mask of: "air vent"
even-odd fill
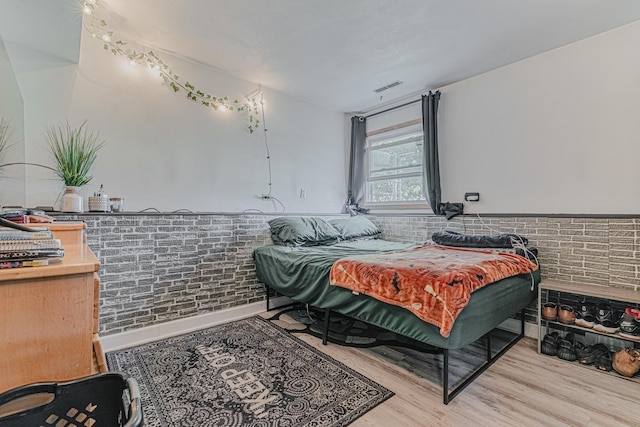
[[[404,82],[398,81],[394,81],[396,82],[393,82],[384,86],[374,90],[375,93],[379,93],[394,87],[401,85]]]

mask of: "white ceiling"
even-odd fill
[[[14,70],[18,72],[26,72],[45,66],[50,67],[78,62],[82,25],[81,1],[77,0],[0,0],[0,34],[5,42]]]
[[[579,40],[640,19],[640,0],[266,0],[98,0],[101,13],[116,32],[116,38],[133,40],[150,47],[185,57],[226,73],[332,110],[350,112],[363,111],[407,95],[437,88]],[[78,0],[3,0],[0,4],[0,34],[11,41],[21,40],[37,50],[66,57],[78,47],[80,25],[70,23],[69,13],[77,22],[81,4]],[[373,90],[397,80],[405,83],[377,95]],[[34,15],[28,11],[41,10]]]

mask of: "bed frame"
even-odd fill
[[[442,389],[443,403],[447,405],[462,391],[492,365],[496,361],[524,337],[525,325],[525,311],[523,308],[520,312],[520,332],[513,338],[497,353],[493,356],[492,347],[492,330],[479,339],[486,341],[486,358],[483,364],[474,369],[471,374],[464,379],[459,385],[450,390],[449,387],[449,363],[450,349],[437,347],[426,344],[418,347],[409,345],[407,347],[416,349],[423,352],[433,354],[442,354],[443,358],[443,376]],[[340,345],[344,343],[330,339],[329,334],[329,327],[332,310],[328,309],[323,309],[324,314],[322,332],[321,337],[323,346],[331,342]],[[272,289],[265,285],[267,291],[266,304],[267,311],[270,311],[270,290]],[[372,345],[348,345],[356,347],[370,347],[384,344],[374,344]]]
[[[294,248],[283,245],[269,244],[254,249],[253,256],[255,263],[257,279],[267,287],[266,306],[270,312],[272,294],[289,297],[292,301],[308,305],[318,312],[318,318],[322,318],[313,332],[325,345],[329,342],[341,344],[329,329],[330,319],[336,314],[397,334],[411,341],[414,349],[425,353],[442,354],[442,365],[443,403],[447,404],[512,347],[524,336],[524,311],[538,295],[535,288],[540,279],[540,271],[536,270],[531,276],[520,275],[499,280],[473,292],[466,307],[459,313],[448,336],[442,335],[439,325],[426,322],[406,309],[330,283],[330,270],[336,261],[359,253],[377,253],[409,249],[416,245],[379,239],[347,242],[339,245],[322,245]],[[468,374],[454,384],[450,384],[450,361],[451,351],[466,348],[473,343],[480,344],[481,361],[470,370]],[[500,342],[501,349],[492,355],[497,339],[495,332],[504,321],[520,313],[520,331],[511,333]]]

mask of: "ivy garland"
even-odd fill
[[[252,134],[259,126],[259,102],[255,96],[242,100],[237,99],[231,100],[227,97],[218,97],[204,92],[198,89],[188,81],[182,83],[179,76],[172,70],[170,66],[151,50],[138,51],[125,47],[130,43],[122,40],[113,40],[114,31],[110,29],[104,18],[99,18],[95,13],[97,6],[97,0],[84,0],[84,14],[90,16],[91,22],[84,25],[93,38],[100,38],[103,42],[103,48],[116,56],[121,55],[134,64],[144,64],[159,72],[160,76],[174,92],[184,91],[188,99],[197,102],[204,106],[215,110],[246,111],[248,115],[248,131]]]

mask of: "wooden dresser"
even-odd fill
[[[65,252],[63,260],[46,266],[6,269],[0,270],[0,393],[17,386],[44,381],[63,381],[83,377],[106,369],[98,337],[99,279],[97,273],[100,267],[99,261],[86,244],[84,223],[46,224],[62,242]]]

